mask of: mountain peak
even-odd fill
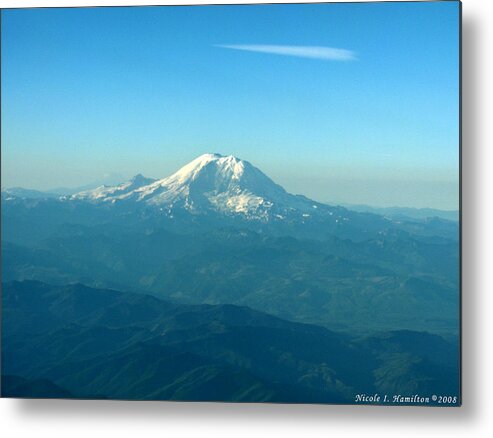
[[[184,166],[166,180],[173,180],[182,183],[187,183],[194,181],[203,177],[210,180],[213,175],[216,182],[225,182],[229,180],[238,180],[244,172],[245,166],[245,162],[231,155],[225,156],[215,153],[206,153],[193,160]]]
[[[224,155],[217,153],[205,153],[196,158],[183,167],[194,165],[200,165],[200,164],[204,165],[211,162],[214,162],[220,165],[224,165],[230,163],[239,163],[245,161],[241,159],[232,155]]]
[[[149,180],[149,178],[147,178],[140,173],[139,173],[135,175],[135,176],[131,178],[130,182],[135,183],[145,182]]]

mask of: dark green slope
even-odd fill
[[[356,393],[386,390],[407,394],[413,391],[429,392],[457,386],[458,376],[455,351],[440,336],[411,332],[395,332],[356,339],[317,326],[286,321],[248,308],[229,305],[178,305],[144,295],[89,288],[81,285],[52,286],[37,282],[3,283],[2,374],[18,376],[33,381],[49,381],[76,397],[147,399],[305,402],[351,402]],[[15,384],[6,392],[12,396],[27,396],[24,389],[15,393]],[[447,373],[437,371],[447,367]]]
[[[29,398],[72,398],[73,396],[70,392],[66,390],[46,379],[29,380],[18,376],[6,375],[2,374],[1,383],[1,396],[4,397]]]

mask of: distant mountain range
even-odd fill
[[[333,235],[354,240],[362,240],[398,230],[409,231],[416,235],[437,236],[458,240],[458,229],[456,224],[447,223],[437,217],[427,221],[397,220],[377,214],[362,213],[313,201],[301,195],[291,195],[250,163],[232,156],[224,156],[217,154],[204,154],[191,162],[169,177],[157,180],[138,175],[127,182],[114,186],[103,186],[72,195],[55,197],[51,193],[43,197],[41,192],[16,188],[2,192],[2,200],[10,211],[22,210],[14,214],[23,216],[22,209],[27,207],[33,216],[42,208],[44,215],[48,214],[42,227],[56,228],[67,220],[85,225],[110,222],[125,222],[151,223],[153,227],[162,225],[182,232],[203,225],[207,229],[214,225],[218,227],[228,226],[247,227],[257,230],[264,228],[268,233],[287,234],[302,237],[318,238]],[[24,229],[24,233],[32,233],[32,229]]]
[[[368,212],[391,217],[391,218],[399,220],[419,219],[424,220],[432,218],[439,218],[454,221],[459,221],[459,210],[443,210],[428,208],[418,208],[400,207],[396,206],[392,207],[377,207],[359,204],[351,204],[343,203],[338,205],[340,205],[351,210],[362,212]]]
[[[213,211],[229,215],[241,215],[248,219],[267,220],[280,220],[297,215],[307,220],[313,216],[328,215],[337,215],[335,219],[343,221],[350,218],[338,216],[338,210],[300,195],[290,194],[250,163],[232,156],[223,156],[219,154],[204,154],[183,167],[171,176],[161,179],[146,178],[141,173],[124,183],[113,185],[102,185],[95,188],[82,189],[75,193],[60,194],[60,190],[42,191],[17,187],[3,190],[1,195],[6,199],[22,198],[30,199],[58,198],[62,200],[83,200],[94,203],[140,203],[150,206],[157,206],[163,215],[172,216],[174,211],[184,209],[196,214],[201,214]],[[341,206],[357,212],[367,212],[395,217],[421,219],[436,217],[451,220],[458,220],[458,212],[429,209],[420,209],[396,207],[380,208],[363,205],[342,204]]]
[[[32,189],[27,189],[20,187],[14,187],[2,190],[2,200],[13,200],[18,198],[23,199],[39,199],[58,198],[59,196],[58,194],[49,192],[36,190]]]

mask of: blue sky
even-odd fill
[[[2,14],[2,187],[17,186],[42,189],[82,185],[115,174],[126,178],[138,173],[162,178],[203,152],[217,152],[247,159],[289,190],[324,201],[455,209],[458,205],[458,148],[459,78],[458,39],[459,11],[457,2],[409,3],[389,3],[61,9],[6,10]]]

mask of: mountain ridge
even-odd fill
[[[290,322],[245,306],[225,305],[184,305],[161,300],[142,294],[92,288],[79,284],[57,286],[32,281],[2,283],[4,308],[2,364],[3,378],[2,395],[10,397],[50,397],[197,400],[349,403],[354,399],[355,393],[381,391],[405,394],[425,394],[442,393],[448,389],[455,392],[458,384],[457,350],[452,343],[430,333],[409,331],[392,331],[359,338],[331,331],[315,325]]]

